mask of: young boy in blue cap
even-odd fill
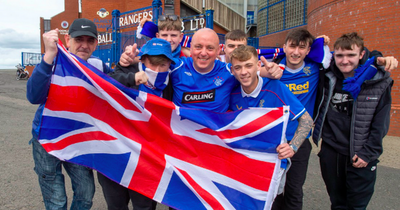
[[[154,38],[147,43],[140,58],[140,62],[129,66],[125,68],[117,64],[115,71],[109,74],[113,78],[125,86],[136,89],[162,97],[162,91],[168,83],[169,67],[173,60],[170,43],[162,39]],[[156,202],[149,198],[134,191],[124,187],[106,177],[100,173],[97,173],[99,182],[102,187],[103,193],[109,209],[129,209],[128,206],[129,201],[131,200],[134,209],[146,210],[155,209],[156,205]]]

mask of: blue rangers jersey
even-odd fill
[[[316,97],[319,79],[319,64],[310,60],[306,58],[304,61],[304,65],[301,68],[293,70],[286,67],[280,80],[282,82],[286,85],[289,89],[300,101],[304,106],[312,118],[313,114]],[[292,121],[294,122],[289,122],[288,129],[295,131],[298,125],[298,121]],[[280,63],[281,66],[285,66],[286,62],[286,56]],[[309,134],[307,138],[311,135]]]
[[[177,61],[176,64],[171,66],[172,71],[170,75],[174,91],[173,98],[173,102],[178,106],[202,109],[218,112],[224,112],[228,110],[229,102],[229,96],[234,87],[239,85],[239,83],[230,72],[230,65],[220,61],[216,60],[214,64],[214,68],[208,73],[202,74],[195,70],[193,66],[193,58],[181,58],[181,62]]]
[[[294,121],[297,122],[297,119],[304,114],[306,110],[302,104],[288,89],[283,83],[278,80],[274,80],[258,76],[259,80],[258,84],[256,88],[251,94],[247,94],[242,90],[241,86],[236,87],[231,93],[230,102],[230,109],[235,111],[251,107],[281,107],[284,105],[290,106],[290,111],[289,124]],[[286,134],[286,139],[292,139],[296,129],[292,130],[287,129]]]
[[[252,93],[248,94],[245,93],[240,86],[234,89],[231,94],[230,101],[230,109],[235,111],[251,107],[281,107],[284,105],[290,106],[290,112],[288,125],[293,122],[297,122],[297,119],[304,114],[306,110],[299,100],[293,95],[283,83],[278,80],[272,80],[267,78],[263,78],[259,76],[259,80],[258,84],[256,88]],[[288,129],[286,131],[286,139],[292,139],[294,135],[295,131]],[[286,169],[287,165],[287,159],[283,160],[280,167]]]

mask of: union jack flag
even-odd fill
[[[269,109],[257,108],[225,113],[216,113],[208,111],[178,107],[172,103],[156,96],[125,87],[80,59],[71,55],[59,41],[59,49],[47,101],[42,115],[39,141],[48,152],[62,160],[84,165],[96,170],[118,183],[164,204],[179,209],[269,209],[277,191],[279,180],[277,180],[280,164],[275,149],[283,141],[288,118],[287,107]]]

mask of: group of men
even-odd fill
[[[126,48],[113,72],[99,60],[91,56],[97,45],[97,31],[94,23],[86,19],[78,19],[73,22],[65,39],[69,51],[106,73],[124,85],[166,98],[179,106],[211,110],[217,112],[244,109],[250,107],[274,107],[286,105],[290,106],[290,120],[286,134],[287,142],[277,146],[278,157],[282,160],[282,169],[280,174],[283,178],[282,192],[275,199],[272,209],[302,209],[303,201],[303,193],[302,188],[305,181],[311,148],[309,139],[314,115],[315,123],[313,138],[316,145],[322,137],[321,150],[319,154],[322,174],[331,202],[332,209],[365,209],[373,193],[378,159],[382,151],[382,140],[388,131],[391,99],[390,93],[393,82],[388,72],[396,68],[398,63],[394,57],[382,57],[379,52],[369,52],[364,46],[362,38],[355,33],[345,34],[334,43],[334,57],[329,68],[325,69],[319,64],[307,57],[315,38],[305,29],[294,29],[290,31],[283,46],[286,57],[269,63],[263,56],[259,61],[256,49],[247,45],[246,34],[240,30],[234,30],[225,35],[225,63],[219,60],[220,55],[219,38],[212,29],[200,29],[193,35],[190,50],[190,57],[182,51],[180,44],[182,38],[181,21],[178,16],[160,16],[156,38],[149,41],[140,51],[138,60],[136,44]],[[51,78],[53,62],[57,53],[58,28],[43,34],[45,54],[41,63],[37,65],[27,85],[27,98],[31,103],[40,104],[34,119],[32,132],[33,156],[46,209],[66,209],[67,201],[61,167],[63,165],[71,179],[74,193],[71,209],[91,209],[94,192],[93,171],[85,167],[61,161],[47,153],[37,141],[39,132],[40,118],[46,100]],[[155,209],[157,203],[136,192],[123,187],[97,172],[108,209],[127,209],[130,199],[135,209]]]

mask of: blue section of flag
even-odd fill
[[[227,144],[230,146],[234,148],[246,149],[249,150],[265,152],[272,153],[276,153],[276,145],[280,144],[281,139],[281,135],[279,135],[279,131],[281,131],[283,126],[282,122],[280,124],[270,129],[266,132],[264,132],[260,134],[250,138],[246,138]]]
[[[125,153],[123,154],[89,154],[78,156],[69,160],[71,162],[86,166],[87,166],[101,172],[107,172],[105,175],[112,180],[119,183],[124,174],[124,170],[128,163],[130,157],[130,153]]]
[[[239,191],[218,183],[214,183],[217,187],[228,199],[234,207],[236,209],[248,209],[246,210],[255,209],[263,209],[264,205],[265,205],[265,201],[258,200],[251,197]],[[233,201],[238,201],[239,200],[242,202],[235,202]],[[250,205],[242,205],[244,204],[252,204]],[[249,206],[253,206],[250,209]]]
[[[93,127],[92,125],[85,123],[73,120],[63,118],[47,116],[43,116],[42,119],[42,128],[40,132],[41,139],[51,139],[58,138],[58,137],[71,131],[71,130],[75,130],[89,127]],[[63,127],[66,127],[70,129],[63,129]],[[64,125],[62,126],[59,125]]]
[[[229,114],[225,113],[223,114],[215,112],[211,112],[206,110],[197,109],[195,110],[182,107],[180,109],[180,116],[184,119],[189,119],[201,125],[205,126],[214,130],[217,130],[227,125],[237,118],[237,116],[242,112],[240,111],[230,112]]]
[[[206,209],[199,199],[197,197],[182,181],[176,173],[173,173],[169,183],[168,188],[162,201],[162,203],[167,204],[165,205],[173,206],[177,209],[187,209],[200,210],[204,210]]]

